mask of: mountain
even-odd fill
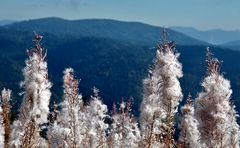
[[[101,90],[100,94],[110,109],[113,103],[121,101],[122,97],[126,99],[132,96],[134,99],[134,108],[135,114],[137,114],[142,97],[142,81],[147,76],[149,67],[153,62],[155,55],[156,49],[152,48],[148,45],[144,45],[120,40],[95,37],[68,38],[70,36],[60,37],[50,33],[45,35],[43,44],[48,50],[48,55],[47,57],[49,69],[49,76],[50,80],[53,84],[52,90],[53,94],[51,100],[54,101],[60,102],[62,97],[62,77],[64,68],[71,67],[75,69],[77,77],[81,79],[80,86],[80,91],[83,95],[85,100],[91,95],[93,86],[95,86]],[[33,46],[31,40],[33,33],[31,32],[25,32],[1,28],[0,31],[0,88],[7,87],[13,90],[13,102],[15,110],[19,106],[22,96],[17,95],[22,91],[19,87],[20,80],[23,80],[22,73],[22,69],[24,66],[24,61],[27,57],[26,50]],[[204,63],[205,57],[205,46],[182,46],[178,45],[177,50],[181,53],[180,60],[183,66],[184,77],[180,80],[185,97],[190,91],[195,96],[201,90],[201,86],[199,84],[205,74],[205,67]],[[222,68],[227,78],[231,80],[233,91],[233,100],[237,106],[238,111],[240,111],[240,91],[240,69],[238,60],[240,57],[240,52],[215,47],[211,47],[213,51],[219,59],[224,61]]]
[[[234,41],[229,42],[219,45],[222,47],[231,49],[240,51],[240,40],[236,40]]]
[[[240,30],[235,30],[229,31],[218,29],[209,30],[205,31],[201,31],[191,27],[181,27],[178,26],[174,27],[170,27],[170,29],[183,33],[189,36],[197,39],[200,40],[211,43],[212,44],[218,45],[221,44],[228,42],[234,41],[236,40],[240,40]]]
[[[137,22],[127,22],[114,20],[104,19],[96,19],[74,20],[68,20],[57,18],[51,17],[53,18],[47,18],[31,20],[19,22],[12,24],[4,26],[5,28],[23,31],[36,31],[39,33],[43,33],[47,32],[59,36],[69,36],[77,38],[82,37],[96,37],[107,38],[125,41],[141,44],[155,45],[158,40],[161,39],[161,31],[164,30],[160,27],[150,25]],[[189,37],[181,33],[169,29],[169,39],[176,41],[177,44],[182,45],[208,45],[208,43]]]
[[[222,46],[240,46],[240,40],[237,40],[233,41],[222,44]]]
[[[11,20],[0,20],[0,26],[8,25],[13,23],[17,21]]]

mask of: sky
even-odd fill
[[[201,30],[216,29],[233,30],[240,29],[240,0],[0,0],[0,20],[24,20],[48,17],[59,17],[67,19],[71,19],[100,18],[114,19],[126,21],[136,21],[154,25],[167,27],[174,26],[185,26],[194,27]]]

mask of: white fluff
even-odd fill
[[[74,72],[72,68],[67,68],[64,72],[63,80],[64,82],[64,98],[63,102],[61,104],[62,109],[60,113],[57,117],[57,121],[55,121],[53,125],[50,128],[48,132],[48,136],[51,140],[50,142],[52,147],[59,146],[59,145],[63,147],[81,147],[81,143],[83,138],[84,130],[83,119],[84,114],[81,110],[83,106],[82,97],[79,93],[78,90],[79,81],[74,78]]]
[[[202,83],[203,90],[198,96],[196,100],[196,117],[199,122],[199,130],[201,134],[201,138],[202,142],[206,144],[207,147],[239,147],[239,127],[236,121],[236,113],[233,106],[230,103],[230,99],[232,92],[230,86],[230,82],[224,78],[222,74],[219,73],[219,64],[218,60],[214,59],[208,59],[208,66],[209,72],[207,77],[205,77]]]
[[[3,112],[1,105],[0,107],[0,147],[3,148],[4,146],[4,135],[5,133],[3,121],[2,110]]]
[[[108,110],[106,105],[102,103],[98,94],[99,90],[95,88],[93,89],[94,95],[91,100],[89,106],[87,106],[86,115],[86,128],[87,126],[86,133],[86,137],[83,142],[84,146],[91,147],[107,147],[107,143],[106,132],[109,126],[108,125],[105,121],[106,117],[108,117],[107,112]]]
[[[182,99],[182,94],[180,84],[178,79],[182,77],[182,67],[178,60],[179,54],[174,52],[174,48],[171,43],[165,42],[160,44],[157,52],[155,64],[153,68],[149,73],[149,77],[145,79],[143,83],[144,85],[144,97],[141,106],[141,113],[140,117],[142,136],[143,134],[143,139],[146,145],[151,145],[151,147],[156,147],[163,146],[165,145],[161,143],[153,137],[162,134],[166,134],[164,129],[167,125],[163,122],[170,116],[174,117],[174,116],[177,111],[177,107]],[[174,124],[172,121],[171,125],[172,127]]]
[[[111,126],[111,132],[110,136],[111,140],[111,144],[113,148],[126,147],[137,148],[140,146],[139,143],[141,140],[140,130],[139,130],[137,121],[132,117],[132,115],[128,109],[127,111],[126,103],[124,102],[123,101],[120,105],[120,111],[117,112],[112,115],[113,122]]]
[[[38,138],[33,141],[34,145],[38,145],[42,141],[43,141],[39,135],[40,128],[41,124],[47,123],[48,122],[47,118],[49,113],[49,103],[51,95],[50,89],[52,85],[48,79],[48,74],[47,63],[45,57],[46,56],[44,52],[45,51],[41,45],[40,40],[34,39],[35,47],[28,51],[29,58],[25,62],[26,66],[23,70],[24,81],[20,83],[24,90],[24,95],[21,106],[20,111],[20,115],[19,119],[14,122],[12,134],[13,135],[12,140],[12,146],[18,147],[22,145],[21,140],[23,138],[20,133],[24,133],[28,137],[27,135],[29,132],[27,127],[30,121],[34,123],[36,128],[35,131]]]
[[[183,116],[182,119],[180,126],[181,131],[180,135],[179,142],[181,145],[181,147],[192,148],[199,148],[203,147],[203,146],[200,141],[200,133],[198,130],[198,126],[199,124],[197,120],[195,119],[194,114],[194,108],[192,102],[187,102],[187,104],[184,104],[186,105],[182,107],[182,112]],[[189,100],[187,101],[191,101],[193,100]]]
[[[48,107],[51,95],[50,89],[52,85],[47,79],[48,73],[46,60],[42,59],[42,55],[43,53],[36,52],[31,55],[30,56],[28,60],[26,60],[26,66],[23,71],[25,80],[23,82],[23,86],[25,89],[25,94],[24,96],[22,109],[26,109],[26,108],[30,109],[29,112],[29,116],[30,116],[35,119],[38,124],[46,123],[47,122],[47,118],[49,111],[49,107]],[[28,99],[32,99],[32,104],[30,105],[28,101],[30,100]]]

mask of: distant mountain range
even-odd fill
[[[240,40],[236,40],[234,41],[229,42],[219,45],[222,47],[231,49],[240,51]]]
[[[235,30],[229,31],[218,29],[209,30],[205,31],[201,31],[191,27],[170,27],[170,29],[183,33],[185,33],[184,34],[197,39],[200,40],[213,44],[217,45],[221,45],[227,43],[228,43],[228,46],[230,43],[234,43],[236,40],[240,40],[240,30]]]
[[[130,22],[120,21],[108,19],[94,19],[72,20],[66,20],[61,18],[53,17],[48,18],[36,19],[30,20],[17,22],[12,20],[0,20],[0,26],[3,26],[5,28],[17,30],[22,31],[29,31],[31,32],[36,31],[40,33],[51,33],[57,35],[66,36],[66,35],[77,38],[80,37],[98,37],[115,39],[120,40],[124,40],[130,42],[136,42],[150,45],[154,44],[161,39],[162,33],[162,27],[145,24],[137,22]],[[184,45],[208,45],[212,44],[227,47],[237,46],[240,39],[240,30],[226,31],[227,30],[216,29],[204,31],[198,30],[192,27],[182,27],[176,26],[168,28],[169,38],[170,40],[174,40],[177,44]]]
[[[240,40],[237,40],[233,41],[222,44],[222,46],[240,46]]]
[[[17,21],[11,20],[0,20],[0,26],[11,24]]]
[[[45,32],[60,36],[66,36],[66,35],[74,37],[95,37],[108,38],[125,41],[138,43],[142,44],[155,45],[157,41],[161,39],[163,29],[161,27],[155,26],[150,25],[137,22],[127,22],[114,20],[104,19],[96,19],[74,20],[67,20],[59,18],[51,17],[52,18],[47,18],[31,20],[19,22],[4,26],[5,28],[23,31],[36,31],[40,33],[45,33]],[[169,39],[174,40],[177,44],[184,45],[209,45],[207,42],[201,41],[188,36],[170,29],[168,31],[169,35]]]

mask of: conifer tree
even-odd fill
[[[199,130],[201,134],[201,139],[204,144],[206,144],[206,147],[217,147],[221,148],[230,147],[234,148],[239,147],[239,127],[236,121],[236,117],[237,115],[234,109],[234,106],[230,103],[230,99],[232,92],[229,81],[225,79],[222,73],[220,73],[221,62],[219,62],[215,57],[214,59],[212,54],[208,49],[207,56],[207,66],[208,70],[207,75],[204,79],[202,83],[203,90],[196,99],[196,116],[199,122]]]
[[[51,94],[50,89],[52,85],[48,79],[48,72],[46,58],[46,53],[44,49],[41,44],[42,36],[36,34],[34,39],[35,47],[27,51],[29,58],[25,62],[26,66],[23,70],[24,80],[21,84],[24,89],[24,95],[22,103],[20,110],[20,115],[13,125],[13,130],[12,134],[11,147],[26,147],[24,148],[42,146],[46,141],[41,137],[39,133],[42,129],[42,125],[48,122],[47,118],[49,111],[49,102]]]
[[[178,79],[182,77],[182,67],[178,60],[179,54],[175,51],[175,47],[174,43],[166,40],[166,34],[163,42],[157,46],[156,59],[153,68],[149,72],[149,77],[144,80],[144,97],[141,106],[141,113],[140,118],[142,135],[143,139],[143,144],[146,147],[172,147],[176,144],[173,137],[174,131],[175,133],[174,126],[175,122],[174,121],[175,116],[179,103],[182,99],[182,94],[180,84]]]
[[[140,131],[138,127],[138,124],[136,120],[131,113],[132,103],[130,99],[128,102],[121,101],[119,112],[117,109],[115,104],[113,107],[113,112],[112,116],[113,122],[111,126],[110,143],[110,147],[117,148],[124,148],[126,147],[137,148],[140,146],[139,143],[141,139]]]
[[[201,145],[200,140],[200,134],[198,130],[198,121],[195,119],[194,114],[194,106],[192,98],[193,97],[189,94],[187,101],[187,103],[183,106],[181,110],[183,115],[180,126],[181,134],[180,132],[180,137],[178,142],[180,147],[187,148],[200,148],[204,145]]]

